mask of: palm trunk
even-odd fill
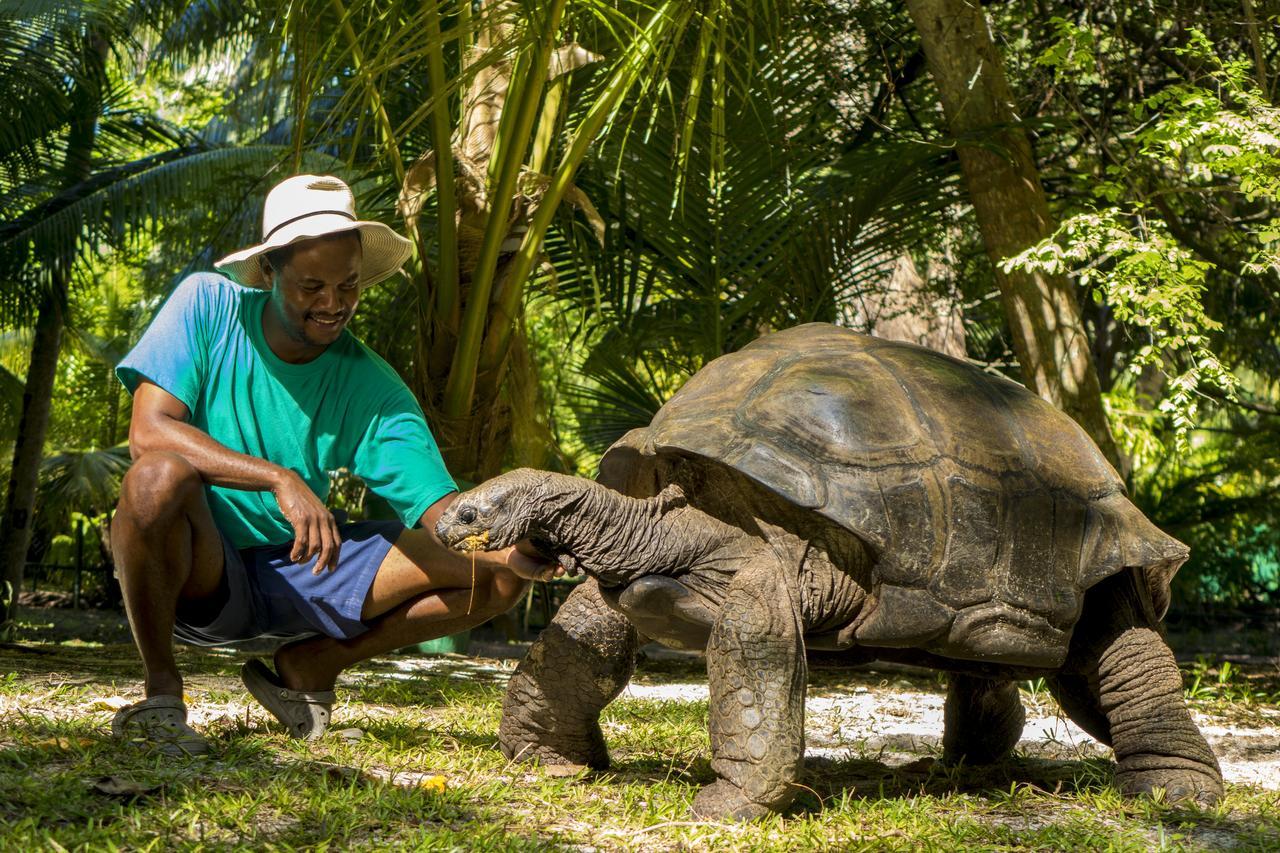
[[[455,160],[486,171],[487,191],[478,194],[461,179],[453,184],[455,197],[440,203],[440,212],[454,211],[457,221],[438,237],[441,250],[456,241],[459,258],[455,267],[442,269],[434,304],[420,313],[420,357],[428,361],[417,369],[415,391],[432,418],[446,463],[458,478],[481,481],[498,472],[511,443],[513,415],[506,387],[512,356],[512,338],[519,326],[526,284],[542,257],[541,247],[555,210],[571,191],[573,175],[622,97],[635,86],[659,47],[681,32],[692,14],[689,8],[669,0],[657,6],[644,31],[618,63],[609,82],[578,125],[542,191],[525,197],[517,179],[530,159],[534,169],[551,160],[551,131],[563,103],[555,83],[548,98],[542,96],[550,77],[562,75],[592,59],[590,54],[572,45],[554,49],[564,2],[545,3],[537,43],[516,61],[514,70],[496,62],[477,75],[462,99],[463,120],[452,140]],[[502,30],[510,21],[498,14],[481,31],[475,47],[481,52],[504,41]],[[437,150],[448,140],[442,102],[436,102],[432,126]],[[523,233],[515,254],[505,255],[502,246]],[[452,170],[442,157],[434,164],[437,172]],[[457,293],[448,284],[456,269]]]
[[[6,595],[0,603],[0,626],[10,621],[14,613],[17,593],[21,586],[31,531],[39,470],[52,406],[52,395],[64,325],[64,307],[65,280],[59,272],[55,282],[55,291],[47,294],[40,307],[23,398],[23,408],[16,440],[4,515],[4,524],[0,528],[0,562],[6,587],[12,594],[12,600]]]
[[[1033,158],[1029,139],[1012,107],[1013,99],[981,7],[971,0],[906,0],[915,23],[953,136],[960,141],[958,156],[987,252],[994,267],[1015,349],[1027,386],[1077,420],[1118,468],[1121,462],[1102,406],[1100,386],[1072,284],[1064,276],[1022,271],[1002,272],[999,263],[1052,235],[1055,228]]]

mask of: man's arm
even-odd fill
[[[524,540],[509,548],[475,554],[476,562],[493,568],[506,569],[527,580],[547,581],[564,574],[564,569],[554,563],[547,563],[544,556],[540,555],[530,543]],[[451,549],[437,538],[434,527],[443,514],[458,496],[458,492],[451,492],[433,503],[419,519],[418,526],[429,532],[431,541],[441,552],[439,558],[443,560],[457,560],[470,562],[471,556]]]
[[[272,492],[283,514],[295,531],[291,560],[301,562],[319,553],[313,572],[336,568],[338,563],[340,540],[336,522],[322,500],[316,496],[296,472],[263,459],[232,451],[189,422],[190,412],[183,402],[154,383],[144,380],[135,389],[129,439],[131,456],[135,459],[145,453],[159,451],[173,452],[185,458],[208,484],[235,489]]]

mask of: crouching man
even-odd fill
[[[382,224],[356,220],[352,191],[336,177],[301,175],[273,187],[264,205],[262,242],[214,264],[229,275],[195,274],[181,282],[116,373],[134,396],[130,441],[134,463],[125,478],[112,529],[114,555],[130,625],[145,668],[145,700],[120,710],[113,720],[113,734],[173,754],[203,754],[209,746],[189,725],[172,640],[208,645],[258,637],[288,638],[271,665],[252,659],[241,672],[249,692],[296,737],[316,738],[328,725],[336,677],[344,668],[382,653],[474,626],[514,605],[529,579],[550,577],[557,570],[516,547],[471,558],[446,548],[434,535],[434,524],[457,494],[417,402],[393,369],[346,330],[363,289],[394,274],[410,254],[410,243]],[[339,523],[325,506],[330,471],[347,467],[394,507],[401,521]]]

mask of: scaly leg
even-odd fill
[[[793,783],[800,768],[804,751],[803,711],[806,680],[806,667],[798,584],[798,566],[785,566],[771,550],[761,550],[737,573],[731,583],[706,650],[710,690],[709,730],[713,756],[712,767],[720,778],[698,793],[693,805],[693,815],[703,818],[750,820],[784,808],[797,793]]]
[[[957,673],[950,676],[944,714],[944,763],[990,764],[1002,760],[1008,756],[1020,738],[1025,722],[1025,715],[1017,688],[1012,682],[988,679]]]
[[[1192,799],[1204,804],[1214,804],[1223,794],[1223,781],[1217,759],[1193,721],[1184,699],[1181,678],[1171,651],[1160,636],[1131,571],[1108,578],[1089,591],[1059,688],[1071,691],[1063,694],[1063,709],[1088,731],[1099,728],[1104,718],[1117,763],[1116,780],[1124,794],[1147,794],[1162,788],[1169,802]],[[1075,695],[1086,685],[1093,696]]]
[[[595,580],[587,580],[571,594],[513,674],[504,701],[498,739],[504,754],[510,759],[538,759],[551,764],[584,764],[600,770],[609,767],[609,756],[598,721],[601,710],[621,692],[633,673],[638,633],[624,616],[606,605],[601,597]]]

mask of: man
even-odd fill
[[[137,345],[116,369],[134,399],[129,441],[134,463],[125,478],[112,528],[113,551],[131,628],[145,668],[145,699],[116,713],[112,732],[172,754],[201,754],[209,745],[189,724],[171,639],[209,645],[261,636],[292,638],[275,653],[274,668],[253,659],[241,670],[247,689],[296,737],[317,738],[328,724],[336,675],[360,660],[478,624],[515,604],[529,579],[546,578],[556,571],[518,547],[470,558],[450,550],[434,537],[434,524],[457,494],[418,405],[394,370],[345,330],[363,289],[397,272],[412,245],[383,224],[356,220],[352,191],[334,177],[303,175],[287,179],[271,190],[264,205],[262,242],[216,262],[234,281],[214,273],[192,275],[180,283]],[[388,501],[402,521],[340,524],[324,505],[330,471],[346,467]]]

